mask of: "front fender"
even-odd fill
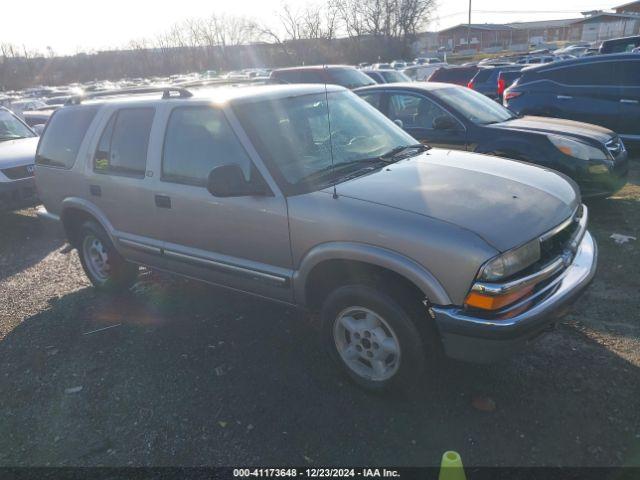
[[[417,286],[431,303],[438,305],[448,305],[452,303],[447,293],[435,277],[425,268],[413,260],[394,251],[362,243],[342,242],[330,242],[316,246],[306,253],[293,277],[293,281],[295,297],[299,303],[304,304],[306,296],[305,289],[309,275],[316,266],[325,261],[332,260],[346,260],[363,262],[390,270],[402,276]]]

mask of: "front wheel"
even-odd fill
[[[83,224],[79,232],[78,243],[78,251],[81,263],[87,276],[97,289],[111,291],[121,291],[127,289],[136,281],[139,267],[126,261],[116,250],[103,228],[93,221],[89,221]]]
[[[404,388],[411,387],[419,381],[425,366],[425,343],[410,313],[414,310],[375,288],[359,285],[351,285],[338,288],[324,302],[322,310],[322,325],[323,339],[331,356],[348,376],[359,385],[369,390],[378,391],[397,387]],[[414,320],[427,322],[426,311],[424,318]]]

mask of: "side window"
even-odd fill
[[[360,97],[374,107],[379,110],[381,109],[381,102],[382,94],[378,93],[364,93],[359,95]]]
[[[86,133],[97,112],[97,108],[91,107],[77,106],[79,107],[65,107],[55,112],[49,122],[39,144],[36,156],[36,164],[54,166],[68,169],[73,167],[79,148]]]
[[[249,179],[251,172],[251,161],[227,121],[221,110],[207,106],[200,107],[179,107],[174,109],[170,116],[165,136],[162,164],[162,180],[196,186],[206,186],[209,174],[215,167],[230,164],[238,164],[245,174],[245,178]]]
[[[455,120],[450,114],[430,100],[421,96],[406,94],[392,94],[389,98],[389,118],[392,120],[401,120],[404,127],[415,128],[433,129],[433,123],[436,117],[447,116]]]
[[[619,77],[619,85],[624,86],[630,86],[637,87],[640,82],[640,57],[636,60],[629,60],[622,62],[618,65]]]
[[[554,69],[544,74],[545,77],[562,84],[581,86],[590,85],[611,86],[617,83],[614,72],[617,65],[613,62],[595,62],[579,65],[574,65],[563,68]]]
[[[301,83],[323,83],[323,77],[321,71],[307,70],[302,70],[298,72],[299,77],[298,77],[297,81]]]
[[[126,108],[115,112],[107,124],[100,138],[94,157],[94,170],[98,173],[110,173],[141,176],[145,175],[148,144],[151,127],[155,111],[151,108]]]

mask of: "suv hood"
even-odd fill
[[[544,133],[555,134],[587,141],[592,144],[594,140],[601,144],[605,143],[615,136],[614,132],[606,128],[591,124],[564,119],[530,116],[526,116],[521,118],[510,120],[497,124],[489,125],[489,127],[500,128],[514,129]]]
[[[21,139],[2,141],[0,141],[0,169],[31,164],[34,164],[35,160],[35,156],[39,138],[37,137],[30,137]]]
[[[434,149],[420,155],[395,163],[369,174],[338,184],[336,188],[339,195],[400,209],[444,221],[474,232],[499,251],[505,251],[525,243],[557,226],[569,217],[581,202],[577,186],[567,177],[550,170],[524,163],[480,154]]]

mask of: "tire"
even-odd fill
[[[321,336],[330,356],[347,375],[358,385],[370,391],[390,391],[394,389],[411,390],[420,382],[428,359],[437,357],[437,337],[430,328],[418,329],[414,320],[427,324],[429,320],[424,310],[424,318],[417,318],[418,306],[402,301],[398,301],[399,296],[392,297],[375,288],[362,285],[346,285],[338,288],[329,295],[323,304],[321,312]]]
[[[88,278],[97,289],[105,291],[115,292],[124,291],[133,285],[137,278],[138,266],[128,262],[117,252],[105,230],[95,221],[87,221],[81,227],[78,233],[77,240],[78,252],[82,266]]]

